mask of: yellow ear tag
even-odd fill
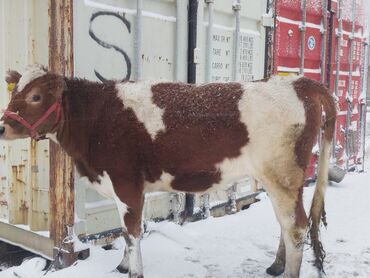
[[[16,83],[8,83],[7,90],[10,92],[12,92],[14,89],[16,85]]]

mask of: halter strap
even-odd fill
[[[4,115],[6,118],[10,118],[18,122],[28,129],[30,134],[32,138],[34,138],[38,135],[36,129],[38,127],[46,121],[50,115],[54,112],[56,113],[56,119],[55,124],[56,124],[60,121],[61,113],[61,105],[62,99],[60,98],[62,97],[58,98],[56,102],[50,106],[46,112],[33,124],[32,125],[22,117],[16,113],[11,111],[7,110],[4,111]]]

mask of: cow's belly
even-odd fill
[[[199,193],[212,191],[219,190],[223,190],[230,186],[232,183],[243,179],[248,176],[254,176],[254,172],[255,173],[252,161],[249,156],[249,149],[245,146],[241,151],[241,155],[235,158],[226,158],[221,162],[215,165],[215,167],[220,174],[221,178],[217,183],[213,183],[209,185],[206,189],[202,187],[196,187],[197,179],[202,172],[198,172],[188,173],[189,177],[188,183],[193,185],[188,188],[181,190],[174,188],[172,183],[176,177],[164,171],[161,176],[157,181],[153,183],[147,182],[144,185],[144,192],[156,192],[160,191],[169,192],[195,192]],[[195,178],[190,177],[194,176]]]
[[[221,173],[221,178],[220,182],[212,185],[213,186],[206,191],[223,190],[229,187],[233,183],[241,180],[249,176],[255,176],[256,172],[254,166],[252,156],[250,151],[250,147],[247,145],[241,149],[241,155],[235,158],[225,158],[222,162],[217,164],[216,167]]]

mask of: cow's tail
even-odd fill
[[[310,239],[310,242],[314,252],[315,258],[315,264],[320,273],[325,271],[323,269],[323,264],[325,257],[325,251],[320,240],[320,225],[321,219],[325,226],[327,225],[324,205],[324,201],[326,186],[328,182],[329,162],[331,151],[331,147],[335,129],[336,111],[336,107],[333,99],[325,89],[320,93],[322,107],[325,113],[325,120],[323,134],[321,144],[318,168],[317,182],[314,194],[310,211],[308,227],[308,235]]]

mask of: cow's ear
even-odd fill
[[[19,72],[11,70],[10,70],[9,71],[8,70],[6,74],[5,81],[9,84],[13,84],[11,83],[17,84],[19,81],[21,77],[21,74]]]
[[[48,76],[49,92],[55,96],[53,97],[59,98],[62,96],[63,92],[67,89],[67,85],[66,84],[65,79],[63,76],[56,74],[49,74]]]

